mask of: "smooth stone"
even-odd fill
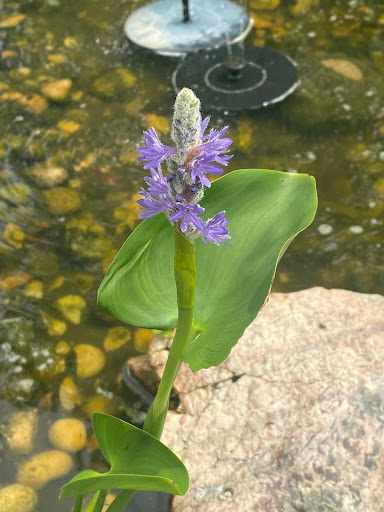
[[[139,351],[140,352],[146,353],[148,350],[150,343],[154,336],[154,334],[153,330],[149,329],[141,328],[139,328],[135,330],[134,339],[135,349]]]
[[[321,61],[322,65],[326,67],[331,69],[337,73],[348,79],[359,81],[363,80],[363,74],[357,65],[350,61],[343,59],[325,59]]]
[[[43,321],[47,328],[48,332],[50,336],[60,336],[65,333],[67,327],[65,322],[62,321],[53,317],[47,313],[41,310],[41,314]]]
[[[122,326],[117,326],[109,329],[106,337],[104,341],[104,349],[107,351],[113,351],[118,349],[130,341],[131,337],[131,332],[126,328]]]
[[[40,187],[56,187],[63,184],[68,178],[68,173],[65,168],[59,166],[50,160],[48,160],[41,164],[36,165],[28,169],[28,177],[32,180],[34,184]]]
[[[63,477],[69,473],[73,466],[73,462],[71,456],[64,452],[56,450],[49,450],[37,454],[33,456],[21,465],[17,474],[17,479],[21,484],[29,486],[35,489],[41,489],[49,482]]]
[[[47,83],[41,88],[41,92],[47,99],[58,102],[65,101],[68,97],[70,90],[72,86],[72,80],[68,79],[63,79]]]
[[[22,272],[18,272],[20,273],[13,274],[6,277],[0,280],[0,291],[8,291],[21,286],[28,282],[31,278],[31,275],[27,273]]]
[[[9,447],[13,452],[27,454],[32,450],[36,434],[38,420],[37,411],[36,409],[29,411],[21,411],[13,413],[8,419],[5,425],[4,431],[2,433],[6,440]],[[2,511],[1,506],[0,509]]]
[[[26,204],[29,200],[32,194],[31,188],[27,185],[23,183],[14,183],[12,184],[6,185],[0,188],[0,198],[16,204]]]
[[[272,10],[276,9],[279,5],[280,4],[280,0],[250,0],[249,6],[251,9],[258,10]]]
[[[26,16],[23,14],[15,14],[1,19],[0,22],[0,28],[12,28],[17,26],[24,20]]]
[[[32,512],[35,508],[38,502],[38,496],[34,489],[28,486],[16,483],[16,484],[9,485],[0,489],[0,508],[1,512]]]
[[[87,438],[86,429],[83,422],[75,418],[64,418],[54,422],[49,429],[48,436],[49,434],[49,439],[53,446],[59,450],[73,452],[77,452],[83,449],[85,446]]]
[[[28,283],[24,289],[24,295],[31,298],[40,299],[43,297],[43,285],[42,281],[36,280],[34,280],[29,283]]]
[[[47,110],[49,106],[47,100],[42,96],[38,94],[34,94],[31,96],[23,96],[16,98],[16,103],[20,106],[26,111],[37,116],[41,115],[43,113]]]
[[[57,124],[58,128],[62,131],[64,135],[70,135],[78,131],[81,127],[81,125],[75,121],[74,121],[70,119],[66,119],[59,121]]]
[[[218,366],[192,373],[188,366],[183,363],[173,388],[180,402],[178,410],[168,412],[162,441],[181,458],[189,471],[191,484],[186,496],[174,496],[171,512],[205,512],[296,511],[379,512],[384,492],[382,447],[384,443],[383,416],[384,392],[383,362],[384,358],[384,297],[336,289],[313,288],[288,294],[272,293],[268,302],[223,363]],[[139,365],[132,359],[129,367],[148,371],[143,362],[144,357],[158,380],[162,373],[171,341],[155,337],[147,356],[140,356]]]
[[[24,231],[17,225],[13,223],[8,223],[5,228],[3,236],[4,241],[16,249],[21,249],[23,245],[25,237]]]
[[[108,98],[126,95],[128,89],[132,88],[136,82],[136,76],[128,69],[124,68],[120,68],[108,72],[103,76],[96,79],[93,83],[94,90],[99,94]]]
[[[82,205],[82,200],[80,194],[77,190],[71,188],[65,187],[57,187],[55,188],[41,191],[41,195],[49,211],[54,215],[64,215],[72,213],[80,209]]]
[[[168,118],[164,116],[162,116],[155,114],[147,114],[145,118],[146,124],[146,128],[149,129],[152,127],[155,129],[158,134],[162,134],[167,135],[170,131],[170,122]]]
[[[65,377],[59,389],[59,397],[62,407],[66,410],[73,410],[76,406],[81,405],[82,401],[83,401],[81,396],[75,383],[72,377]]]
[[[54,302],[54,307],[61,312],[63,316],[77,326],[80,323],[81,319],[82,310],[85,308],[86,304],[85,300],[81,296],[77,295],[68,295],[61,297]]]
[[[78,258],[84,258],[98,261],[101,260],[109,254],[112,248],[112,244],[106,236],[105,228],[96,222],[93,216],[90,212],[85,212],[75,218],[69,219],[66,225],[66,243]]]
[[[73,347],[77,357],[76,359],[77,365],[77,376],[81,378],[87,378],[92,377],[100,373],[103,369],[105,365],[105,356],[103,352],[98,348],[88,344],[80,344]]]

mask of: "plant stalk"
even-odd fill
[[[156,396],[148,412],[143,428],[143,430],[160,439],[169,405],[169,399],[172,388],[178,372],[181,366],[184,349],[188,341],[192,327],[196,280],[196,259],[194,242],[185,237],[179,230],[175,228],[175,249],[174,272],[177,291],[178,313],[178,324],[174,339],[172,343],[168,357]]]

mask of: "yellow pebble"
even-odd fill
[[[43,296],[43,284],[42,282],[38,280],[34,280],[34,281],[29,282],[24,289],[24,294],[28,297],[36,298],[37,299],[41,299]]]
[[[76,418],[64,418],[54,422],[49,429],[48,435],[51,443],[57,449],[70,452],[77,452],[81,450],[85,447],[87,437],[84,423]]]
[[[88,344],[77,344],[74,348],[77,358],[77,376],[81,378],[85,378],[92,377],[96,375],[101,372],[105,365],[105,356],[103,352],[98,348]]]
[[[82,398],[74,381],[71,377],[65,377],[60,387],[59,392],[59,396],[62,407],[66,410],[71,410],[82,403]]]
[[[52,63],[63,63],[67,60],[65,56],[60,54],[50,54],[52,55],[48,55],[48,61]]]
[[[8,223],[4,231],[4,241],[8,244],[12,246],[17,249],[19,249],[23,246],[25,235],[22,229],[17,225],[13,223]]]
[[[64,355],[68,354],[70,350],[70,346],[66,341],[62,340],[56,344],[55,350],[56,354],[60,355]]]
[[[57,123],[58,128],[63,132],[68,135],[72,134],[79,130],[81,127],[81,125],[74,121],[65,119]]]
[[[21,14],[15,14],[1,20],[0,23],[0,28],[10,28],[15,27],[21,23],[25,18],[25,15]]]
[[[134,338],[135,342],[135,348],[140,352],[146,353],[148,350],[150,343],[153,338],[154,334],[152,330],[150,329],[140,328],[136,330]]]
[[[106,351],[113,351],[118,349],[122,346],[129,342],[131,338],[131,332],[126,328],[122,326],[117,326],[109,329],[106,337],[104,341],[104,347]]]
[[[41,314],[44,322],[48,330],[49,335],[54,336],[59,336],[65,333],[66,329],[66,325],[65,322],[61,321],[42,311]]]

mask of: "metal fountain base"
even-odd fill
[[[228,57],[228,49],[224,47],[210,51],[187,55],[175,71],[172,80],[176,92],[184,87],[190,87],[200,99],[203,106],[207,108],[230,111],[255,110],[280,102],[293,92],[299,84],[297,68],[291,59],[271,49],[262,47],[244,46],[244,58]]]
[[[252,22],[249,16],[242,8],[228,0],[189,0],[190,21],[183,23],[183,6],[181,0],[160,0],[142,7],[131,14],[124,25],[124,31],[129,40],[141,47],[165,56],[181,56],[189,52],[193,52],[207,48],[214,48],[226,43],[239,41],[245,38],[252,26]]]

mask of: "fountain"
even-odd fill
[[[205,108],[228,111],[255,110],[280,102],[295,90],[299,83],[297,69],[293,61],[288,57],[268,48],[251,46],[245,46],[240,42],[211,50],[188,55],[184,59],[179,65],[172,77],[173,85],[176,91],[184,87],[190,87],[201,100],[202,104]]]
[[[244,9],[229,0],[177,0],[158,0],[153,3],[145,5],[132,13],[125,22],[124,31],[129,40],[138,46],[165,56],[179,57],[191,52],[195,52],[202,49],[213,48],[225,44],[226,40],[233,42],[244,39],[252,27],[252,20]]]

